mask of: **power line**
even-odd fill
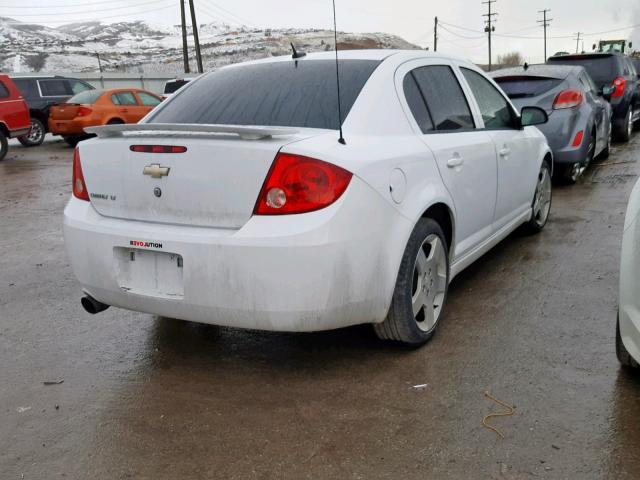
[[[69,15],[85,14],[90,13],[92,14],[117,10],[128,9],[132,7],[140,7],[163,2],[163,0],[152,0],[146,2],[135,4],[126,5],[118,7],[100,9],[96,10],[88,10],[69,12],[42,13],[24,14],[14,14],[15,17],[37,17]]]
[[[12,5],[0,5],[0,8],[33,10],[34,9],[70,8],[75,7],[89,6],[103,4],[113,4],[115,0],[99,0],[101,1],[79,3],[63,5],[45,5],[47,6],[40,5],[36,5],[30,6],[22,5],[18,6]]]

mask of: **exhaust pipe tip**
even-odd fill
[[[101,312],[109,308],[109,305],[103,303],[98,301],[91,296],[87,295],[81,299],[81,303],[83,307],[88,313],[92,314],[96,314]]]

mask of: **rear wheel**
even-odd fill
[[[398,341],[409,345],[418,346],[428,341],[434,333],[442,316],[447,295],[449,279],[449,265],[448,248],[442,228],[433,219],[423,218],[416,225],[407,244],[401,263],[391,304],[387,317],[382,323],[374,325],[375,332],[381,339]]]
[[[551,206],[552,197],[550,168],[547,162],[543,161],[540,170],[532,204],[532,216],[530,220],[523,225],[525,233],[534,234],[540,232],[544,227],[548,219]]]
[[[0,130],[0,162],[4,159],[7,154],[8,150],[8,142],[7,138],[4,133]]]
[[[618,135],[618,139],[622,142],[627,142],[630,140],[633,130],[633,122],[632,120],[634,112],[633,111],[633,106],[630,106],[626,116],[623,128]]]
[[[32,147],[41,145],[43,142],[46,134],[46,130],[43,123],[39,119],[35,118],[31,118],[31,128],[28,134],[18,137],[19,142],[26,147]]]
[[[577,162],[571,165],[565,165],[561,166],[559,173],[563,182],[567,184],[575,184],[589,164],[591,164],[595,155],[595,133],[592,132],[589,138],[589,142],[586,157],[583,163]]]
[[[126,123],[125,122],[119,119],[112,119],[107,122],[108,125],[122,124]]]
[[[69,146],[74,147],[78,144],[78,142],[82,140],[83,137],[77,136],[63,136],[63,139]]]
[[[612,138],[612,127],[610,123],[609,128],[609,130],[607,138],[607,142],[605,147],[600,153],[597,158],[600,159],[604,160],[608,158],[610,154],[610,149]]]
[[[626,349],[622,340],[620,332],[619,321],[619,317],[616,324],[616,354],[619,361],[622,366],[630,368],[638,368],[639,366],[638,362],[636,362]]]

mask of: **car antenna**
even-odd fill
[[[301,58],[306,56],[306,52],[302,51],[297,51],[292,41],[290,43],[292,50],[292,58],[295,59]]]
[[[335,57],[336,69],[337,91],[338,112],[339,128],[339,134],[340,134],[338,142],[343,145],[346,145],[346,142],[343,136],[341,104],[340,85],[339,65],[338,56],[337,32],[336,9],[335,4],[335,0],[332,0],[333,6],[334,32],[334,43]]]

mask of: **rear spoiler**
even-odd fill
[[[298,129],[285,127],[265,127],[230,125],[177,124],[144,123],[142,124],[119,124],[100,126],[88,127],[83,130],[87,133],[96,135],[100,138],[122,137],[126,134],[145,136],[171,136],[169,137],[182,136],[215,134],[235,134],[243,139],[250,140],[257,140],[269,138],[274,136],[291,135],[298,133]]]

